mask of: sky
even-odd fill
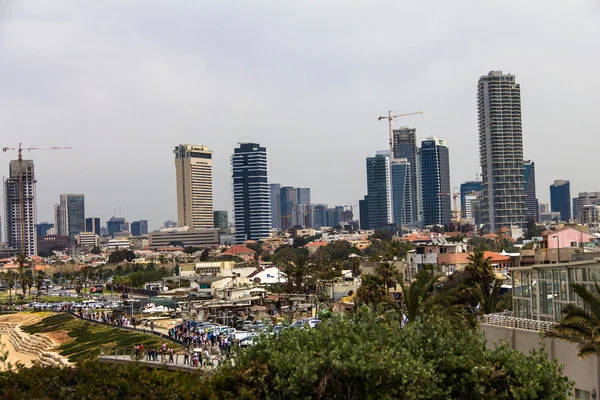
[[[36,169],[38,221],[53,221],[52,210],[61,193],[83,193],[86,197],[86,215],[107,219],[118,213],[129,220],[148,219],[151,229],[158,229],[166,219],[177,219],[173,147],[181,143],[205,145],[213,150],[214,209],[231,210],[231,155],[238,142],[257,142],[268,148],[271,182],[289,186],[310,187],[313,204],[354,205],[366,194],[365,158],[388,146],[388,126],[376,118],[387,113],[424,112],[397,120],[393,125],[416,127],[419,141],[432,135],[448,140],[452,188],[475,178],[479,165],[476,100],[477,80],[493,69],[513,74],[521,86],[524,157],[535,161],[538,199],[549,201],[549,185],[556,179],[570,179],[572,197],[581,191],[600,191],[600,183],[597,177],[600,91],[600,0],[376,1],[284,1],[116,0],[88,1],[0,0],[0,146],[31,147],[70,146],[72,150],[32,151],[23,155],[34,160]],[[0,153],[0,173],[5,177],[15,152]]]

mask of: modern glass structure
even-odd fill
[[[445,141],[437,138],[428,138],[421,143],[421,177],[423,209],[423,221],[425,225],[444,225],[449,224],[451,217],[451,197],[449,163],[449,152]]]
[[[392,184],[391,169],[391,156],[390,151],[378,151],[374,157],[368,157],[366,160],[367,182],[368,212],[369,229],[375,229],[384,228],[394,223],[391,184]]]
[[[200,145],[181,144],[175,147],[176,184],[177,196],[178,226],[187,226],[192,229],[213,229],[214,225],[213,214],[212,169],[212,152],[207,147]]]
[[[271,227],[275,229],[282,229],[282,224],[281,201],[281,185],[277,183],[270,184],[271,202]]]
[[[460,200],[462,216],[463,218],[467,218],[466,213],[466,203],[465,197],[475,191],[480,193],[483,189],[482,181],[468,181],[460,184]]]
[[[555,180],[553,184],[550,187],[550,194],[551,212],[560,212],[561,217],[561,221],[568,222],[571,216],[571,207],[570,184],[569,180]]]
[[[233,195],[233,207],[235,226],[235,237],[237,243],[242,243],[247,240],[258,240],[270,237],[271,217],[271,204],[270,189],[268,181],[268,161],[266,148],[256,143],[242,143],[235,149],[231,159],[232,165]]]
[[[52,228],[54,228],[54,223],[43,222],[36,225],[36,236],[40,237],[41,236],[46,236],[48,230]]]
[[[86,224],[86,232],[91,232],[99,236],[101,236],[101,230],[100,232],[101,227],[100,218],[94,217],[89,217],[91,218],[86,218],[85,222]]]
[[[537,222],[539,218],[538,202],[536,194],[535,167],[535,162],[528,160],[524,161],[523,160],[524,172],[525,192],[526,196],[525,202],[526,210],[526,216],[527,220],[532,219]]]
[[[298,200],[298,189],[294,187],[282,187],[280,191],[281,209],[281,225],[283,230],[286,231],[294,226],[295,222],[295,212],[299,203]]]
[[[107,226],[108,235],[112,238],[114,238],[115,233],[122,232],[129,232],[129,224],[124,218],[118,217],[112,217],[107,221],[106,228]]]
[[[483,192],[482,203],[482,220],[487,230],[494,232],[504,226],[516,225],[524,226],[526,222],[525,190],[523,168],[523,153],[520,86],[516,83],[514,75],[504,74],[500,71],[492,71],[479,79],[477,99],[479,135],[480,162],[482,169]]]
[[[405,221],[411,221],[413,213],[412,202],[412,195],[411,166],[407,159],[393,159],[391,162],[391,169],[392,183],[391,188],[392,192],[393,212],[393,223],[398,227],[402,227],[402,225],[408,223]]]
[[[392,131],[392,154],[394,159],[406,159],[410,166],[410,173],[411,189],[410,194],[412,197],[410,201],[412,210],[412,214],[406,216],[404,223],[410,223],[415,222],[421,219],[419,212],[420,206],[419,201],[420,197],[419,190],[418,157],[418,152],[415,128],[403,127]]]
[[[60,194],[59,213],[60,218],[59,220],[58,235],[69,236],[73,242],[76,236],[81,232],[85,232],[86,228],[85,223],[85,202],[83,194]]]
[[[215,229],[218,229],[221,234],[228,232],[228,212],[226,211],[214,211],[214,225]]]
[[[5,217],[6,231],[6,237],[9,247],[16,250],[26,256],[36,255],[37,246],[36,225],[36,184],[33,160],[12,160],[9,165],[9,178],[4,180]]]
[[[147,235],[148,233],[148,221],[146,220],[141,220],[137,221],[133,221],[131,224],[131,234],[134,236],[140,236]]]

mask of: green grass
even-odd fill
[[[100,353],[102,347],[119,347],[131,348],[136,344],[142,344],[147,348],[151,346],[160,346],[162,343],[162,338],[152,335],[137,333],[92,323],[80,320],[67,314],[56,314],[45,318],[35,324],[23,327],[21,329],[29,334],[62,331],[67,331],[72,340],[61,345],[58,349],[58,353],[66,357],[72,362],[77,362],[89,359],[97,358]],[[176,350],[180,350],[179,346],[169,342],[169,346]]]

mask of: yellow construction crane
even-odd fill
[[[29,151],[34,150],[68,150],[72,147],[56,147],[40,148],[32,147],[23,149],[20,142],[18,148],[10,147],[3,147],[1,151],[6,152],[10,150],[18,151],[18,162],[19,184],[20,210],[20,218],[21,240],[21,249],[20,247],[21,254],[25,255],[25,215],[24,210],[25,204],[24,200],[25,196],[24,189],[23,176],[22,155],[22,151],[25,150]]]
[[[407,116],[412,115],[420,114],[424,113],[422,112],[423,111],[400,114],[392,115],[390,110],[387,116],[379,116],[378,119],[380,121],[383,119],[387,119],[389,123],[389,139],[390,151],[393,147],[393,141],[392,124],[392,120],[394,120],[399,117]]]

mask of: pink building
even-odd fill
[[[571,228],[565,228],[558,231],[547,231],[543,233],[543,239],[541,245],[542,248],[554,249],[561,248],[569,248],[584,247],[586,243],[598,238],[597,236],[590,234]]]

